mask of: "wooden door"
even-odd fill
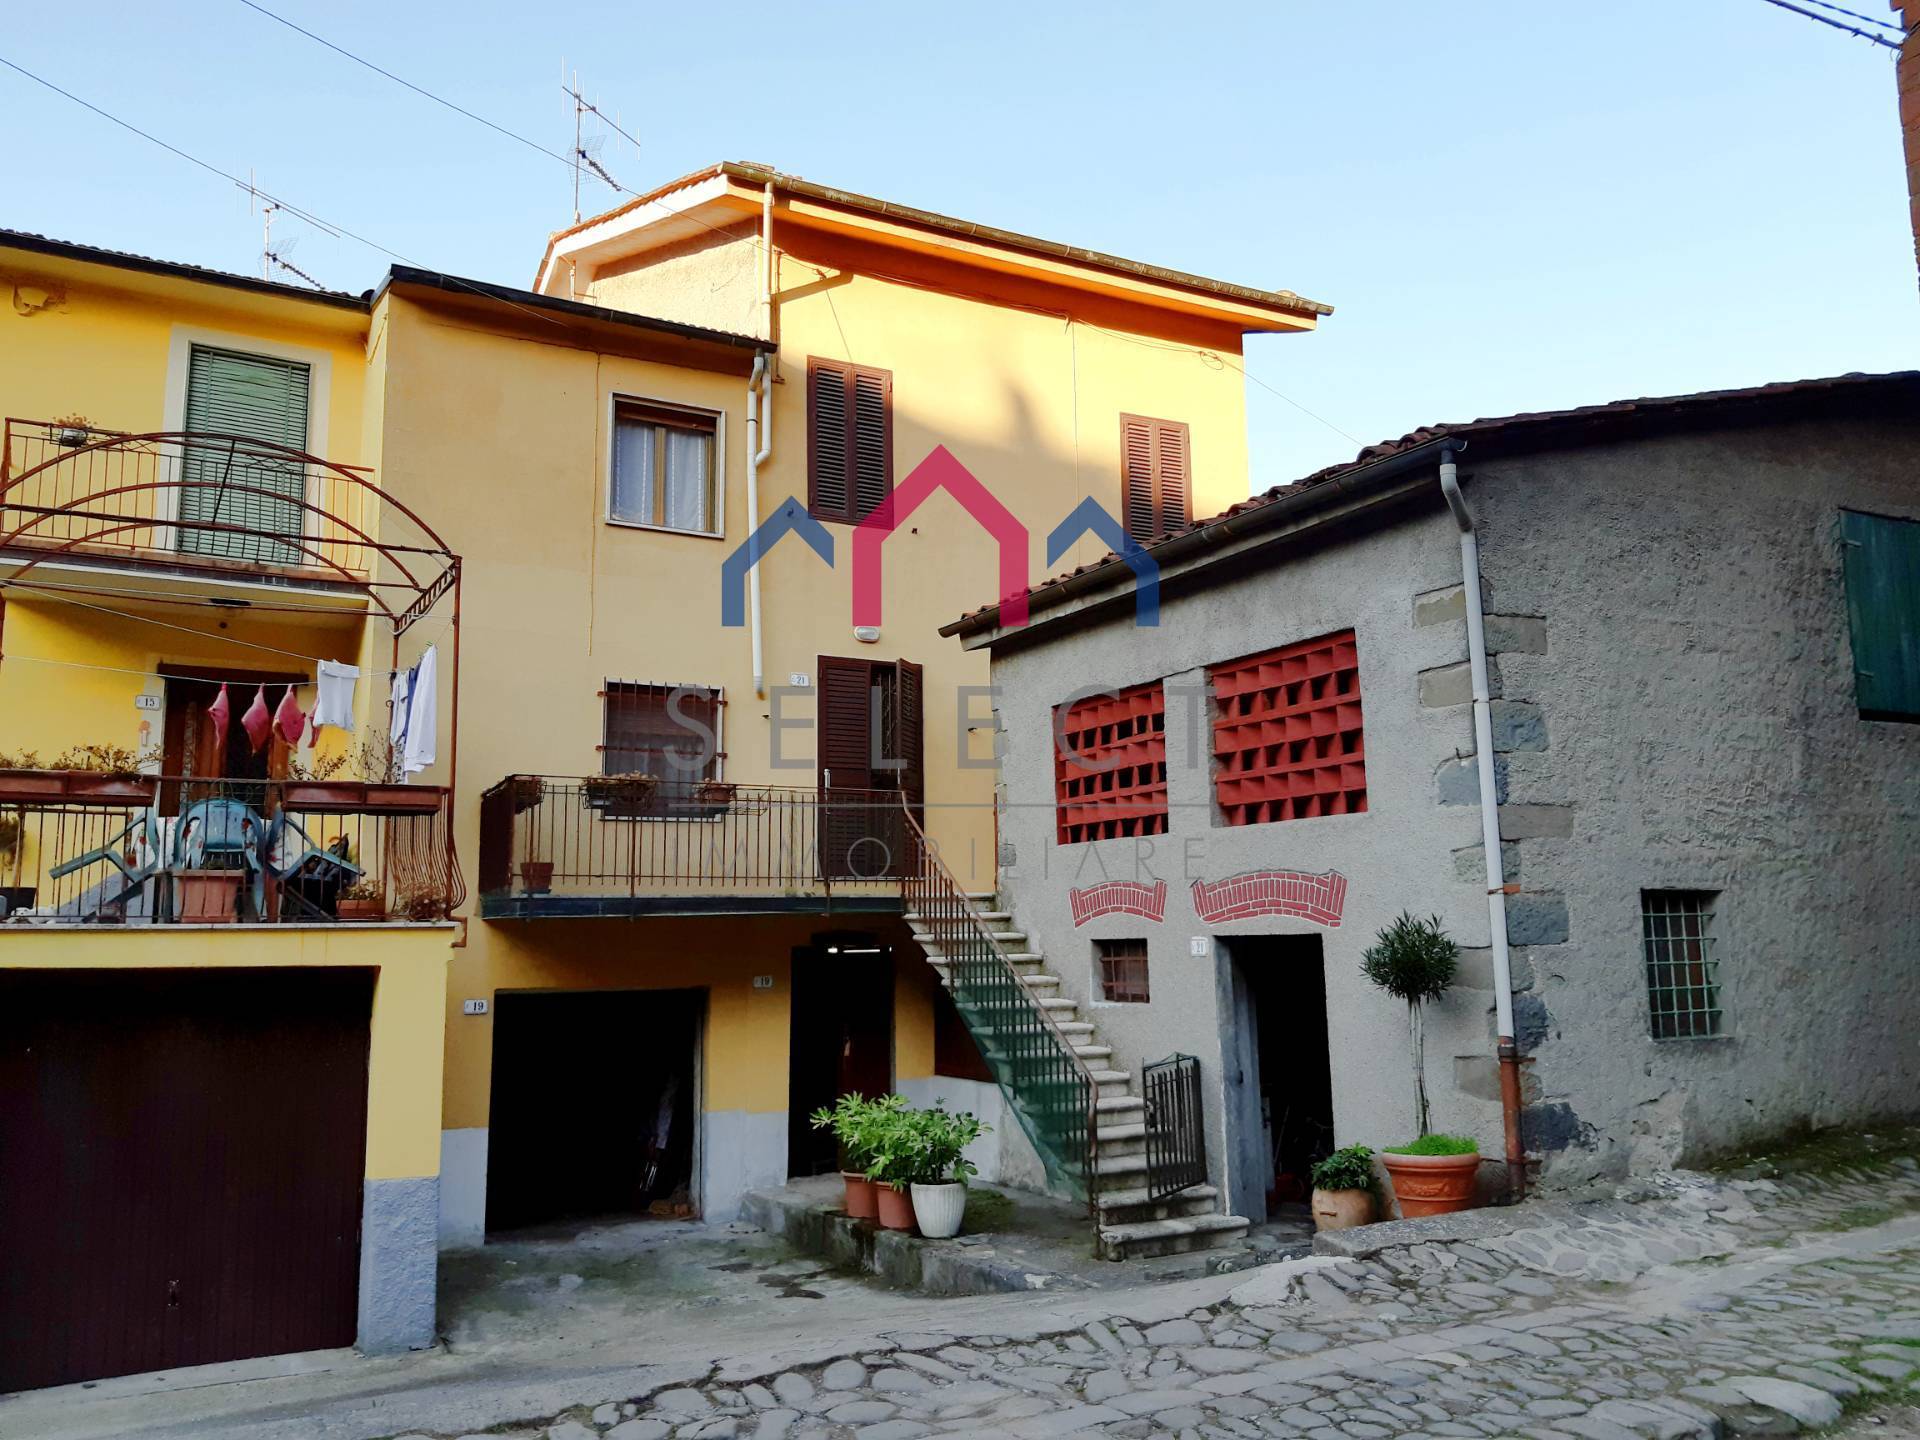
[[[355,1340],[373,972],[360,970],[85,972],[0,971],[0,1300],[0,1391],[350,1344]]]
[[[818,662],[820,681],[818,762],[821,803],[819,835],[821,875],[828,880],[894,878],[903,873],[908,849],[902,813],[903,803],[918,813],[924,798],[923,668],[910,661],[883,661],[821,656]]]

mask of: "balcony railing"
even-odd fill
[[[0,925],[323,924],[444,919],[465,898],[451,833],[450,791],[428,786],[147,776],[118,778],[82,772],[0,771]]]
[[[483,915],[493,917],[806,908],[825,900],[851,908],[898,908],[901,881],[910,862],[899,791],[779,787],[710,782],[663,782],[642,778],[515,775],[490,788],[481,799],[480,875]]]

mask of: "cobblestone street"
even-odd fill
[[[504,1432],[562,1440],[710,1440],[845,1436],[889,1440],[922,1436],[1305,1437],[1316,1440],[1523,1435],[1543,1440],[1668,1440],[1722,1434],[1774,1434],[1833,1426],[1850,1412],[1903,1400],[1920,1360],[1920,1167],[1904,1160],[1805,1178],[1716,1182],[1683,1175],[1643,1185],[1633,1201],[1541,1207],[1527,1228],[1447,1243],[1422,1242],[1352,1259],[1322,1257],[1253,1273],[1221,1302],[1149,1324],[1097,1320],[1041,1334],[907,1334],[818,1366],[765,1371],[745,1354],[718,1366],[704,1383],[676,1385]]]

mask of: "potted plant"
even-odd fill
[[[550,890],[555,866],[553,862],[542,860],[523,860],[519,866],[523,893],[530,895],[547,894]]]
[[[910,1113],[910,1130],[916,1142],[910,1191],[913,1215],[923,1236],[942,1240],[959,1234],[967,1200],[967,1182],[978,1170],[964,1155],[964,1148],[990,1129],[969,1112],[951,1113],[936,1105],[932,1109]]]
[[[1376,1204],[1373,1189],[1373,1153],[1367,1146],[1355,1144],[1335,1151],[1311,1166],[1312,1185],[1311,1208],[1316,1231],[1338,1231],[1372,1223],[1376,1215]]]
[[[236,870],[188,870],[175,873],[173,879],[175,918],[181,924],[230,924],[237,920],[244,872]]]
[[[518,815],[540,804],[544,798],[545,789],[542,777],[535,775],[517,775],[509,778],[512,809],[514,814]]]
[[[883,1228],[911,1233],[915,1223],[910,1187],[921,1166],[922,1141],[915,1113],[907,1110],[904,1097],[890,1096],[875,1104],[881,1108],[868,1116],[868,1129],[864,1131],[868,1147],[866,1174],[874,1184],[878,1224]]]
[[[735,782],[716,780],[702,780],[695,783],[693,796],[696,803],[704,806],[721,807],[729,806],[735,797]]]
[[[584,777],[582,788],[588,808],[631,814],[643,811],[650,806],[658,785],[657,777],[644,772],[626,772],[614,774]]]
[[[1472,1206],[1478,1166],[1477,1144],[1466,1137],[1431,1135],[1429,1102],[1424,1077],[1424,1005],[1443,996],[1455,978],[1459,947],[1446,935],[1436,915],[1420,921],[1404,911],[1363,954],[1362,969],[1367,979],[1408,1005],[1410,1046],[1415,1086],[1418,1138],[1412,1144],[1388,1148],[1381,1154],[1404,1218],[1455,1212]]]
[[[841,1095],[832,1107],[822,1107],[809,1118],[813,1128],[831,1130],[839,1144],[845,1193],[844,1207],[849,1219],[877,1219],[876,1184],[867,1176],[880,1130],[891,1123],[905,1105],[904,1097],[890,1096],[871,1101],[857,1094]]]
[[[88,803],[142,805],[153,803],[158,779],[142,770],[155,757],[113,745],[85,744],[74,746],[46,763],[32,750],[0,755],[0,801],[19,803]]]
[[[386,917],[384,898],[380,885],[371,879],[362,878],[340,893],[337,914],[340,921],[367,922],[383,921]]]

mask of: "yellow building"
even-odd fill
[[[993,980],[1010,980],[1020,937],[996,927],[992,709],[983,660],[936,636],[956,609],[997,592],[1215,512],[1247,494],[1242,336],[1311,329],[1326,307],[911,210],[743,165],[721,165],[552,237],[530,292],[399,267],[369,296],[330,295],[1,234],[0,397],[10,421],[0,524],[0,761],[6,868],[0,980],[39,985],[85,1030],[91,989],[60,986],[77,970],[160,973],[184,1025],[210,1002],[189,971],[232,967],[265,987],[223,1002],[219,1022],[251,1036],[310,999],[337,1047],[370,1044],[358,1130],[364,1224],[348,1301],[365,1348],[419,1343],[432,1329],[430,1250],[524,1223],[653,1209],[730,1217],[747,1191],[834,1166],[805,1113],[849,1088],[966,1104],[999,1127],[981,1159],[1008,1179],[1084,1185],[1093,1098],[1128,1081],[1016,980],[1010,990],[1088,1100],[1060,1133],[1037,1102],[1009,1107],[1009,1045],[938,983],[970,954]],[[248,711],[316,708],[323,672],[352,722],[253,744]],[[59,752],[81,744],[124,748],[86,773],[47,777]],[[124,1356],[50,1359],[30,1379],[140,1367]],[[75,1066],[139,1071],[99,1024]],[[1050,553],[1049,536],[1090,499],[1112,518]],[[297,980],[375,971],[370,998]],[[232,1091],[244,1081],[216,1056],[208,1083]],[[16,1029],[0,1066],[41,1037]],[[213,1351],[260,1353],[229,1334]]]

